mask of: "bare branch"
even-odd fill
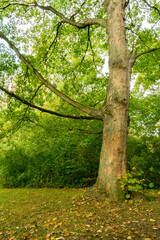
[[[62,114],[55,112],[51,110],[45,109],[36,105],[33,104],[23,99],[11,91],[9,91],[1,86],[0,85],[0,89],[7,94],[12,97],[18,100],[24,104],[30,107],[41,111],[42,112],[44,112],[54,115],[66,118],[78,119],[93,120],[101,120],[100,118],[83,116],[75,116]]]
[[[27,60],[25,58],[13,44],[0,30],[0,38],[4,39],[14,51],[17,55],[25,64],[36,76],[44,85],[59,97],[63,100],[70,104],[71,105],[88,114],[89,115],[93,116],[97,118],[102,118],[102,113],[101,109],[93,109],[85,106],[73,100],[61,92],[57,89],[41,75],[39,71],[33,67],[33,65]]]
[[[160,48],[153,48],[155,49],[150,49],[137,55],[135,55],[135,59],[136,59],[141,56],[145,54],[159,50],[160,50]]]

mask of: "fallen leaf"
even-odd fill
[[[90,225],[86,225],[86,227],[90,228]]]
[[[62,226],[62,222],[58,223],[55,225],[55,228],[61,227]]]
[[[93,213],[89,213],[89,214],[85,216],[88,218],[93,216]]]
[[[155,222],[155,219],[150,219],[150,222]]]
[[[154,230],[158,230],[158,228],[156,227],[151,228]]]
[[[55,240],[66,240],[62,237],[57,237],[59,238],[55,238]]]

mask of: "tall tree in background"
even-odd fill
[[[128,128],[128,115],[130,92],[131,73],[135,62],[141,66],[146,63],[142,56],[150,55],[155,67],[158,71],[159,62],[158,56],[160,42],[158,38],[158,23],[160,15],[160,4],[154,0],[147,1],[143,0],[139,1],[111,0],[98,1],[94,0],[78,1],[54,1],[45,0],[31,1],[27,0],[13,1],[1,0],[0,6],[1,20],[0,38],[9,45],[12,52],[8,49],[5,43],[1,49],[1,55],[6,63],[1,64],[1,82],[0,89],[12,97],[33,108],[59,116],[77,119],[96,120],[103,120],[103,140],[100,159],[99,172],[96,186],[101,189],[107,192],[112,200],[117,200],[121,193],[118,179],[126,174],[126,144]],[[85,113],[82,115],[74,115],[59,113],[34,104],[33,100],[37,93],[43,87],[49,89],[41,94],[42,105],[48,97],[49,90],[66,102]],[[106,84],[106,96],[98,102],[93,102],[93,95],[87,107],[84,100],[77,94],[82,94],[81,89],[82,86],[84,93],[90,91],[92,96],[101,85],[102,92],[104,79]],[[103,63],[101,59],[108,50],[109,68],[109,78],[104,78],[100,77],[100,71],[103,67]],[[150,22],[149,29],[142,28],[142,24],[145,18],[147,12]],[[31,90],[35,89],[35,95],[29,98],[26,90],[29,85],[34,86]],[[24,70],[26,75],[30,74],[30,78],[26,78],[19,77]],[[70,87],[72,84],[74,100],[65,93],[72,95]],[[13,51],[24,64],[20,63],[13,55]],[[14,79],[11,83],[6,77],[12,75]],[[158,74],[154,76],[154,82],[159,80]],[[76,84],[80,84],[78,90],[76,90]],[[14,92],[10,90],[7,85],[13,88]],[[25,26],[26,31],[22,31]],[[86,81],[86,89],[84,86]]]

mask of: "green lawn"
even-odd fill
[[[10,240],[27,239],[31,240],[34,239],[60,239],[85,239],[104,239],[108,240],[113,239],[141,239],[145,240],[160,239],[160,196],[155,192],[151,193],[150,198],[152,201],[141,199],[119,203],[109,203],[107,198],[101,199],[88,197],[85,193],[86,189],[0,189],[0,239]],[[152,195],[155,195],[154,199],[152,199]]]

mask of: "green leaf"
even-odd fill
[[[130,194],[126,194],[126,198],[129,199],[130,199],[131,195]]]

